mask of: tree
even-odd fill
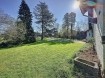
[[[71,29],[71,40],[73,37],[73,27],[75,24],[76,18],[75,20],[76,16],[76,13],[72,12],[70,13],[70,17]]]
[[[16,32],[15,29],[15,19],[9,15],[5,13],[3,12],[5,11],[0,10],[0,39],[2,39],[2,41],[8,41],[12,40],[10,41],[16,40],[14,39],[15,37]]]
[[[15,20],[15,19],[9,15],[5,13],[1,10],[0,11],[0,34],[4,33],[7,28],[8,27],[13,25]]]
[[[58,37],[59,35],[58,36],[60,24],[59,23],[55,23],[55,33],[54,31],[55,37]]]
[[[20,43],[25,41],[26,28],[24,27],[24,23],[21,21],[17,20],[16,23],[16,30],[17,34],[16,32],[17,36],[17,41],[20,42]]]
[[[70,37],[69,36],[69,27],[71,24],[70,19],[70,15],[71,14],[67,13],[64,15],[63,22],[63,27],[62,28],[67,31],[65,32],[66,34],[66,38]]]
[[[18,15],[18,19],[23,22],[24,25],[26,30],[25,37],[25,41],[23,42],[27,43],[30,43],[36,41],[35,38],[34,31],[32,27],[32,15],[28,6],[24,0],[22,0],[19,10]]]
[[[76,27],[77,31],[79,26],[80,30],[84,31],[88,30],[88,20],[82,20],[84,21],[80,20],[82,21],[76,21]]]
[[[41,36],[41,40],[43,40],[44,36],[44,34],[46,31],[47,30],[51,28],[51,26],[52,28],[55,22],[54,15],[49,11],[48,6],[45,2],[40,2],[39,5],[38,3],[36,7],[35,5],[34,12],[35,17],[36,21],[36,24],[40,24],[41,26],[42,35]]]

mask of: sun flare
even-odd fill
[[[79,8],[80,2],[79,1],[75,1],[73,7],[75,9]]]

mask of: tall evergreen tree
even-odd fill
[[[26,29],[25,38],[25,43],[30,43],[36,41],[35,38],[34,31],[32,27],[32,15],[28,6],[25,1],[26,0],[22,0],[19,10],[18,15],[18,19],[23,22],[24,25]]]
[[[34,12],[35,17],[36,21],[36,24],[41,24],[41,28],[42,32],[41,40],[43,40],[44,36],[44,34],[46,31],[46,29],[50,28],[54,25],[55,21],[54,16],[50,11],[49,12],[48,5],[47,6],[45,2],[40,2],[39,5],[38,3],[36,7],[35,5]]]
[[[69,36],[69,28],[71,23],[70,20],[70,15],[71,14],[67,13],[64,15],[63,22],[63,30],[64,28],[66,30],[65,34],[66,32],[66,38],[70,37]]]

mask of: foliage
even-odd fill
[[[9,15],[5,13],[2,11],[0,11],[0,36],[1,42],[5,41],[3,42],[8,41],[15,41],[16,39],[16,32],[15,19]]]
[[[69,42],[64,44],[62,42],[65,42],[63,41],[59,43],[53,44],[49,44],[52,42],[48,41],[45,43],[38,41],[40,42],[35,43],[27,44],[23,46],[20,47],[20,46],[12,48],[5,49],[1,49],[0,52],[0,78],[76,78],[74,74],[71,73],[75,70],[73,70],[73,64],[69,62],[78,50],[82,47],[83,47],[84,43],[77,43],[79,42],[73,43]],[[60,41],[59,39],[58,41]],[[54,42],[56,42],[55,40]]]
[[[11,24],[11,26],[7,28],[7,29],[4,33],[3,35],[4,39],[4,40],[9,41],[16,41],[17,34],[16,30],[16,26],[14,25],[12,26]]]
[[[6,41],[1,41],[0,44],[0,48],[8,48],[21,44],[17,41],[10,41],[4,40]]]
[[[6,24],[7,25],[13,25],[13,22],[16,20],[14,18],[7,14],[2,11],[0,11],[0,26],[4,25],[3,26]]]
[[[83,20],[85,21],[76,21],[76,28],[74,28],[78,31],[79,30],[80,31],[84,31],[88,30],[88,20]]]
[[[5,13],[2,11],[0,11],[0,35],[4,33],[8,28],[9,27],[14,25],[14,23],[15,19],[9,15]]]
[[[73,12],[69,13],[71,14],[67,13],[65,14],[63,20],[62,30],[64,30],[64,32],[63,32],[67,39],[68,37],[69,39],[70,34],[72,39],[73,33],[73,25],[75,24],[75,20],[76,14]],[[70,26],[71,24],[71,28]],[[71,29],[71,30],[70,31],[70,29]]]
[[[71,25],[71,40],[73,37],[73,29],[76,21],[75,17],[76,19],[76,13],[72,12],[70,13],[70,17],[71,21],[70,19]]]
[[[86,41],[92,44],[94,44],[94,38],[93,37],[88,40]]]
[[[62,29],[64,29],[64,32],[63,33],[65,34],[66,38],[69,38],[69,30],[70,32],[69,28],[71,24],[70,19],[70,14],[68,13],[67,12],[64,16],[63,20],[64,20]],[[65,30],[66,30],[66,31],[65,32]]]
[[[26,28],[24,27],[24,23],[21,21],[17,21],[16,23],[16,27],[17,35],[16,33],[17,37],[16,37],[18,42],[20,42],[20,43],[25,41]]]
[[[47,30],[51,29],[54,25],[55,19],[54,20],[54,15],[49,11],[48,6],[46,3],[42,2],[39,3],[39,5],[38,3],[36,7],[35,5],[34,12],[35,17],[36,21],[36,24],[40,24],[41,25],[41,29],[42,33],[41,39],[42,41],[45,34],[46,30]]]
[[[19,10],[18,15],[18,19],[23,22],[24,25],[26,30],[25,37],[25,43],[30,43],[35,41],[34,31],[32,27],[32,15],[28,6],[24,0],[22,0]]]
[[[59,32],[60,33],[58,33],[60,38],[67,38],[67,33],[66,29],[62,28]],[[73,34],[72,32],[74,38],[76,38],[77,32],[76,30],[72,30]],[[69,34],[68,36],[69,40],[71,37],[71,33],[69,29],[68,34]]]

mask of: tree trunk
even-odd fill
[[[67,40],[69,38],[69,34],[68,29],[69,31],[69,26],[67,26]]]
[[[71,24],[71,39],[73,39],[73,24]]]
[[[43,40],[44,36],[43,27],[44,25],[42,23],[42,31],[41,40]]]

